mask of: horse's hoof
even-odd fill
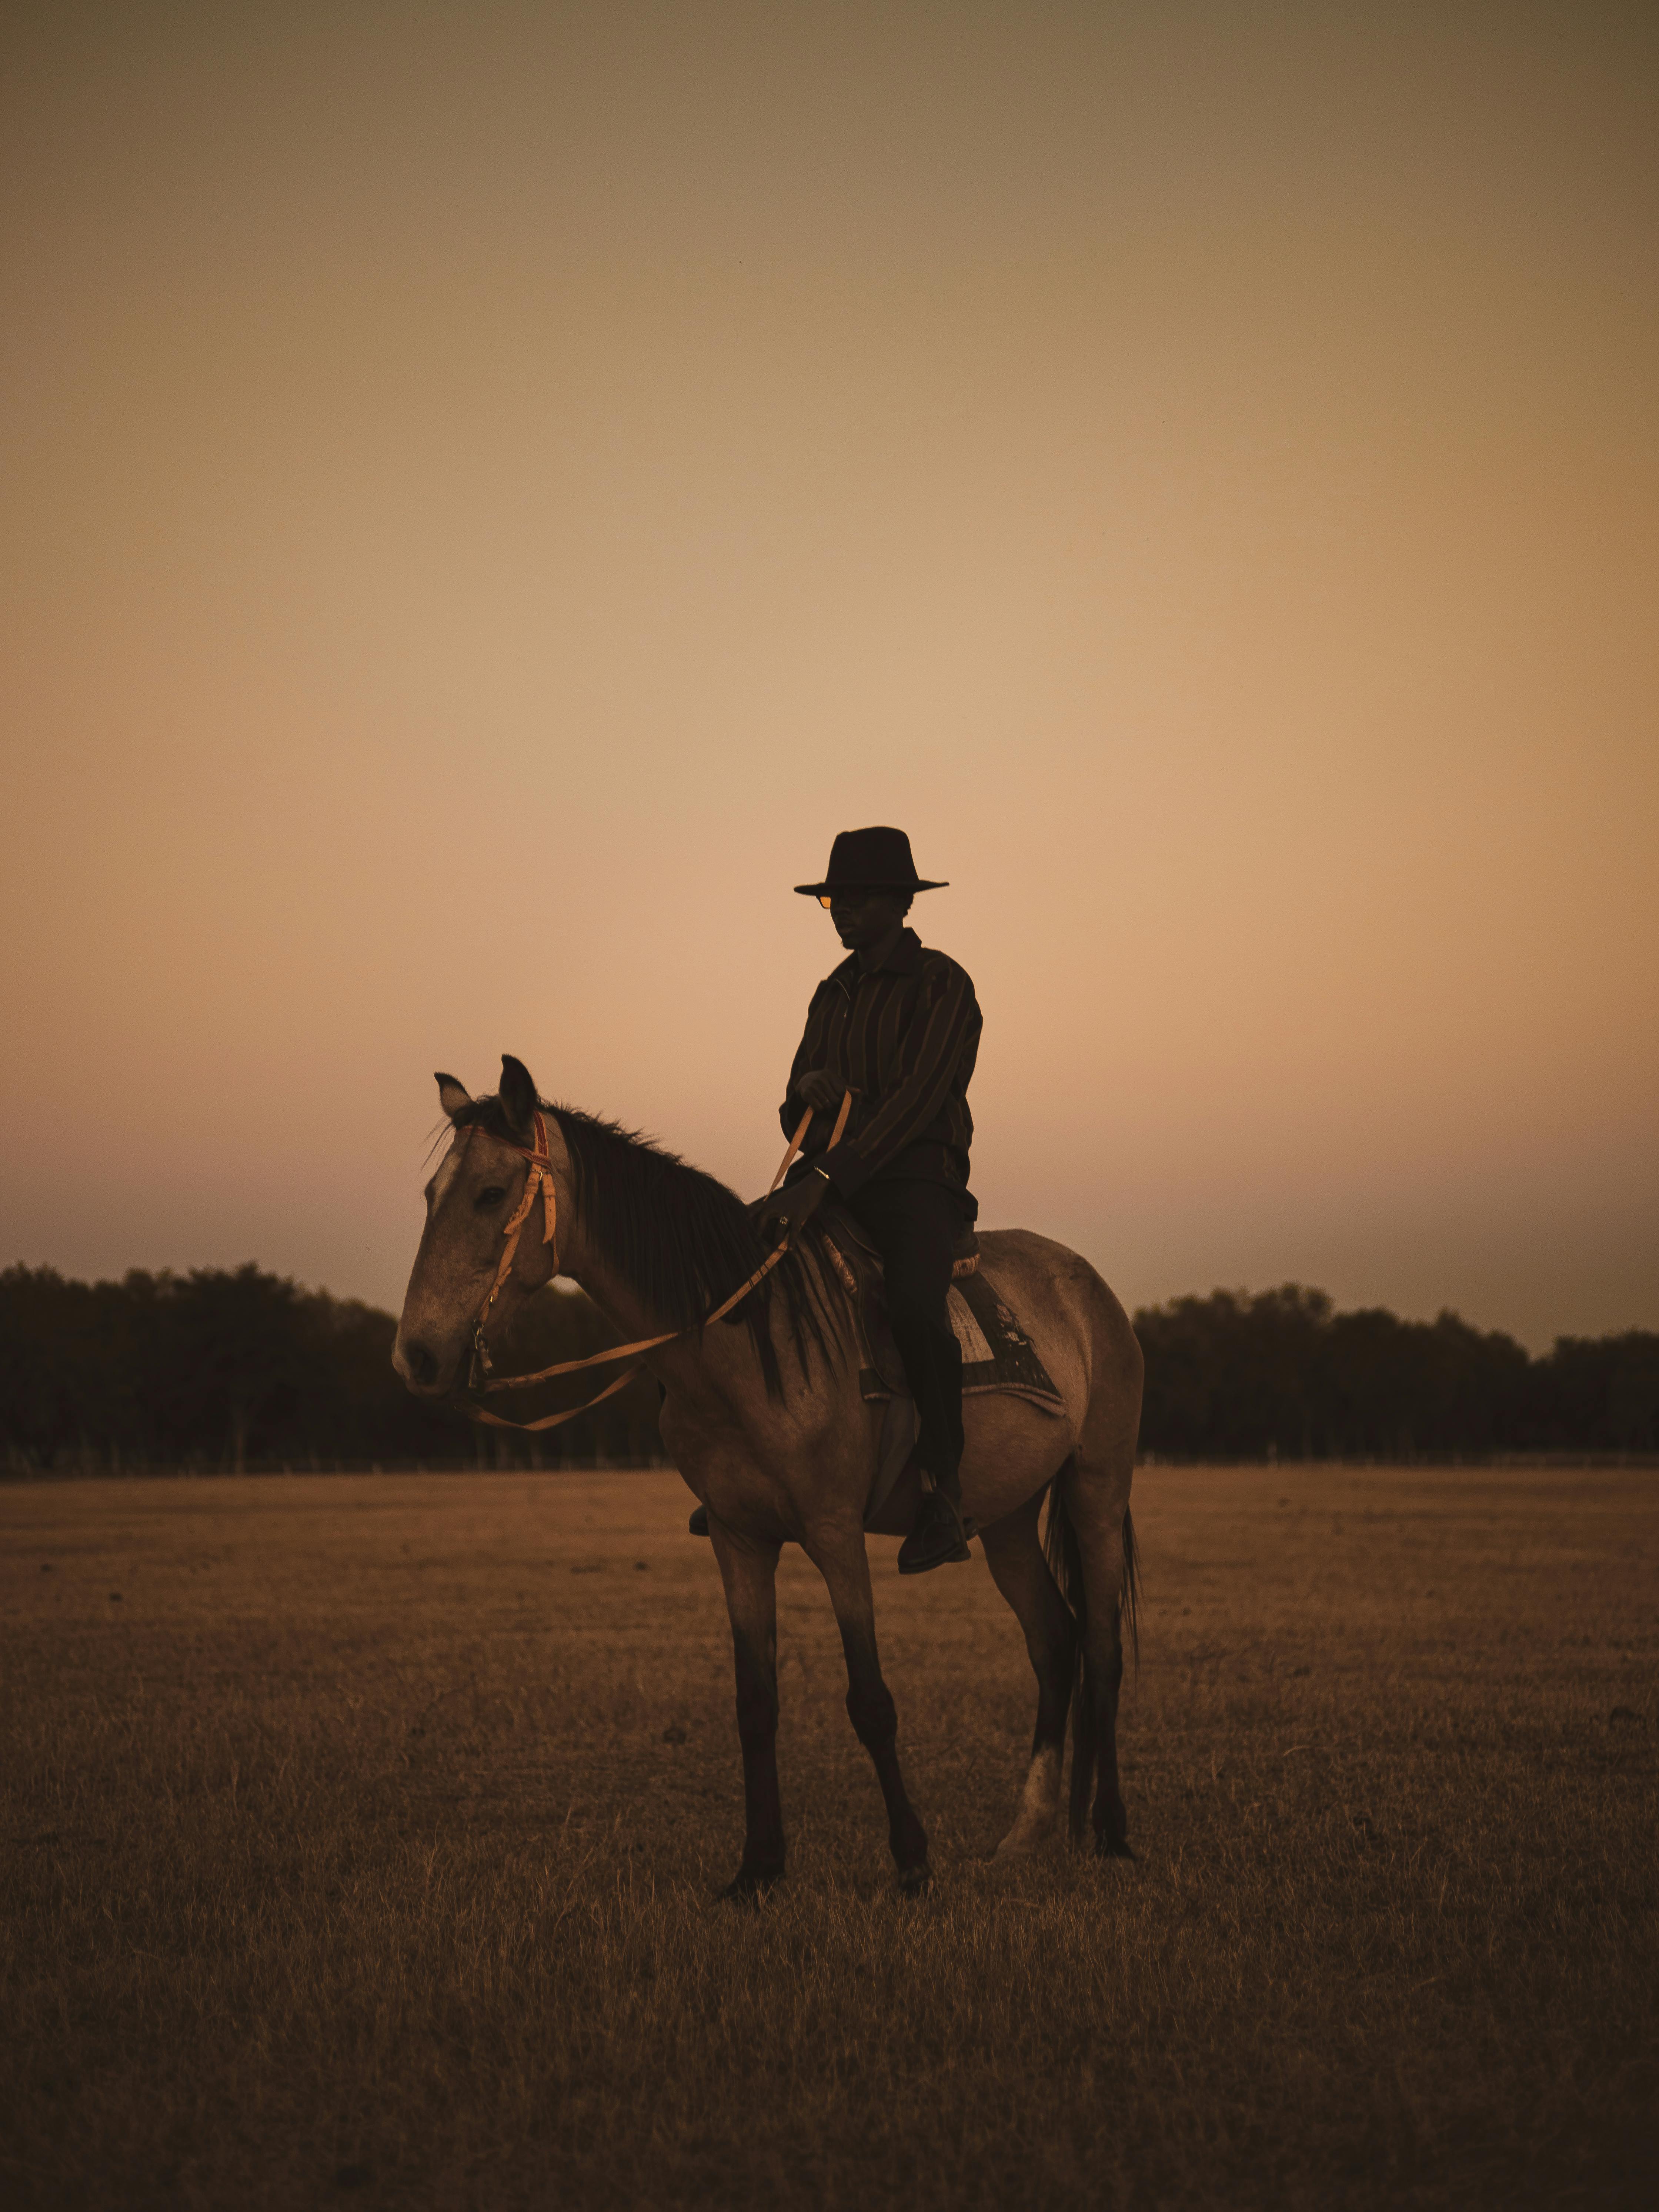
[[[1097,1856],[1135,1863],[1138,1856],[1130,1845],[1126,1837],[1114,1837],[1103,1831],[1097,1833]]]
[[[1050,1814],[1029,1821],[1022,1820],[1004,1836],[991,1856],[999,1860],[1030,1856],[1048,1844],[1055,1831],[1056,1815]]]
[[[907,1898],[921,1897],[930,1887],[933,1879],[931,1867],[925,1862],[919,1865],[899,1869],[896,1879],[899,1893]]]
[[[782,1879],[782,1869],[769,1872],[740,1868],[733,1880],[717,1893],[717,1901],[742,1905],[756,1905]]]

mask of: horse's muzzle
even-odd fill
[[[426,1396],[444,1395],[448,1386],[437,1357],[419,1339],[404,1341],[401,1336],[393,1344],[392,1364],[411,1394]]]

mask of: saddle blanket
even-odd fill
[[[1017,1317],[985,1273],[982,1262],[977,1273],[954,1280],[948,1295],[948,1310],[963,1355],[963,1395],[1002,1393],[1016,1395],[1054,1415],[1064,1414],[1064,1402]],[[881,1510],[902,1474],[920,1434],[914,1400],[905,1388],[890,1337],[881,1348],[896,1382],[887,1382],[873,1362],[878,1354],[869,1351],[860,1375],[860,1393],[866,1402],[885,1405],[874,1474],[863,1516],[866,1528]]]
[[[1062,1399],[1017,1317],[981,1264],[977,1272],[952,1281],[946,1306],[963,1357],[963,1396],[1000,1393],[1020,1396],[1056,1413],[1064,1410]],[[884,1402],[905,1391],[902,1375],[890,1339],[860,1371],[860,1395],[867,1403]],[[884,1375],[876,1363],[878,1358],[887,1371]]]

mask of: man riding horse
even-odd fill
[[[969,1557],[958,1473],[963,1448],[961,1352],[946,1310],[955,1250],[978,1210],[968,1187],[972,1121],[966,1099],[982,1024],[970,977],[944,953],[926,948],[904,921],[916,893],[945,886],[918,878],[905,832],[882,827],[841,832],[835,839],[824,880],[794,888],[823,904],[848,955],[815,989],[780,1114],[785,1133],[792,1136],[808,1107],[814,1115],[792,1178],[764,1203],[763,1222],[799,1227],[833,1192],[883,1255],[890,1322],[921,1422],[915,1458],[930,1485],[920,1516],[899,1552],[899,1571],[914,1574]],[[841,1141],[830,1143],[831,1125],[848,1091],[853,1093],[852,1113]]]
[[[959,1358],[946,1314],[953,1245],[976,1211],[967,1189],[970,1126],[965,1100],[981,1021],[969,977],[903,926],[920,881],[901,832],[873,829],[837,837],[824,882],[799,888],[825,901],[849,957],[815,992],[781,1116],[792,1134],[811,1103],[817,1141],[769,1218],[796,1222],[832,1192],[886,1254],[893,1317],[923,1426],[917,1453],[933,1487],[907,1479],[871,1509],[872,1416],[841,1358],[799,1359],[786,1382],[777,1355],[801,1314],[805,1269],[769,1266],[747,1209],[725,1186],[608,1122],[544,1101],[523,1062],[504,1054],[500,1093],[475,1099],[451,1076],[438,1079],[454,1139],[427,1188],[427,1215],[393,1347],[394,1364],[416,1395],[441,1403],[477,1370],[481,1401],[574,1369],[489,1376],[489,1357],[539,1290],[566,1272],[586,1291],[660,1386],[662,1440],[702,1508],[730,1616],[746,1808],[744,1856],[728,1896],[756,1897],[783,1875],[785,1843],[778,1771],[776,1565],[783,1543],[795,1540],[823,1577],[848,1662],[848,1714],[880,1782],[900,1889],[912,1894],[929,1880],[927,1839],[902,1778],[896,1707],[878,1658],[866,1530],[902,1537],[909,1571],[966,1555],[961,1501],[971,1503],[994,1581],[1019,1620],[1038,1686],[1037,1723],[1018,1815],[999,1850],[1022,1853],[1040,1844],[1060,1817],[1067,1711],[1074,1719],[1070,1824],[1080,1838],[1091,1815],[1099,1850],[1129,1855],[1115,1746],[1125,1625],[1133,1625],[1134,1544],[1129,1504],[1143,1379],[1142,1357],[1123,1308],[1084,1256],[1024,1230],[991,1231],[980,1239],[991,1286],[1019,1321],[1050,1389],[1041,1404],[1013,1388],[975,1397],[973,1448],[963,1455]],[[767,1279],[784,1302],[749,1306],[744,1331],[708,1327]],[[826,1316],[841,1350],[850,1349],[851,1318],[831,1303]],[[533,1430],[558,1425],[569,1412],[519,1425],[478,1403],[479,1419]],[[834,1128],[849,1089],[859,1119]]]

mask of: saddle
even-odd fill
[[[859,1358],[858,1386],[864,1403],[884,1407],[873,1480],[863,1516],[868,1527],[902,1475],[917,1440],[920,1424],[887,1314],[881,1253],[854,1216],[835,1198],[826,1198],[816,1212],[830,1267],[851,1302]],[[1015,1314],[982,1269],[977,1237],[971,1224],[964,1223],[957,1237],[946,1309],[963,1353],[963,1395],[1015,1395],[1049,1414],[1064,1415],[1064,1401]],[[762,1201],[750,1209],[757,1220]]]
[[[963,1224],[954,1249],[947,1312],[963,1352],[963,1396],[1004,1393],[1020,1395],[1057,1413],[1064,1403],[1029,1337],[994,1283],[982,1270],[977,1237],[971,1224]],[[817,1212],[830,1263],[853,1304],[860,1352],[860,1392],[866,1403],[882,1403],[908,1393],[902,1364],[888,1320],[882,1256],[854,1217],[833,1200]]]

